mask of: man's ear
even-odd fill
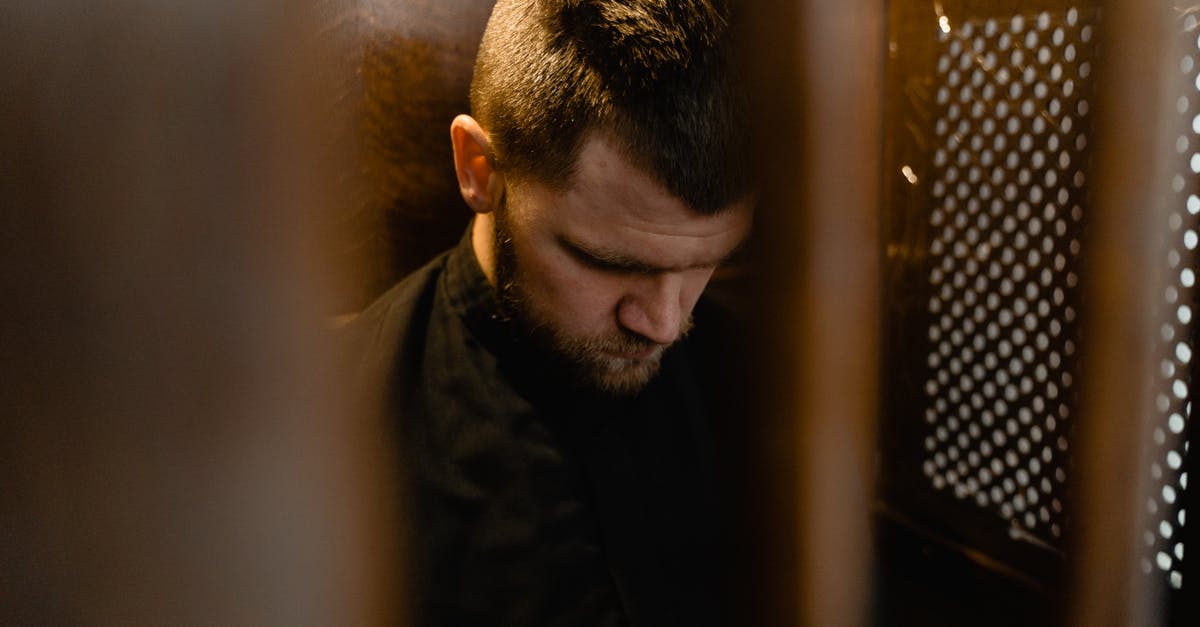
[[[458,115],[451,124],[451,135],[456,173],[460,191],[464,200],[476,213],[485,214],[493,210],[500,196],[499,192],[503,185],[503,176],[495,167],[490,139],[488,135],[473,117],[466,115]]]

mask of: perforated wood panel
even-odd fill
[[[1057,585],[1069,529],[1067,487],[1070,482],[1081,314],[1079,302],[1088,208],[1097,9],[1084,3],[949,2],[904,4],[892,21],[885,208],[886,262],[885,368],[882,493],[888,510],[952,543],[981,552],[1048,588]]]
[[[1101,13],[1093,2],[950,1],[893,3],[889,30],[889,94],[885,150],[885,297],[881,502],[888,515],[954,547],[985,555],[1014,578],[1057,599],[1071,553],[1074,434],[1088,426],[1078,412],[1079,361],[1089,343],[1111,340],[1088,336],[1081,283],[1090,280],[1088,248],[1095,82],[1104,78],[1098,40]],[[1138,443],[1153,490],[1143,502],[1128,504],[1151,516],[1142,533],[1141,568],[1167,591],[1173,607],[1186,591],[1186,546],[1196,536],[1187,523],[1187,507],[1196,500],[1188,482],[1197,342],[1197,274],[1200,270],[1200,14],[1196,6],[1171,8],[1184,46],[1169,71],[1179,80],[1173,112],[1178,129],[1161,155],[1175,163],[1175,172],[1161,182],[1174,196],[1166,222],[1151,229],[1164,245],[1160,275],[1144,277],[1157,296],[1144,305],[1158,312],[1160,322],[1144,340],[1159,353],[1153,370],[1128,385],[1151,385],[1152,405],[1129,421],[1147,420],[1146,442]],[[1149,208],[1129,207],[1131,219]]]
[[[934,120],[929,253],[929,350],[923,471],[932,486],[1001,516],[1019,533],[1030,533],[1049,543],[1062,537],[1063,487],[1067,479],[1073,358],[1077,345],[1076,313],[1071,292],[1077,288],[1086,155],[1093,30],[1073,8],[1053,18],[1049,12],[998,19],[939,19],[936,31],[938,46]]]

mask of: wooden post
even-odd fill
[[[0,291],[0,495],[0,624],[263,625],[395,625],[388,466],[375,426],[345,410],[325,321],[333,294],[317,243],[328,209],[317,142],[310,134],[323,112],[303,107],[327,91],[296,90],[324,59],[319,41],[292,2],[116,0],[98,8],[60,0],[14,0],[0,11]]]
[[[750,22],[758,53],[753,57],[762,108],[762,159],[768,179],[759,220],[761,289],[759,307],[770,345],[759,385],[766,404],[758,452],[764,459],[756,470],[767,479],[762,499],[776,500],[759,508],[769,519],[758,522],[759,541],[775,548],[760,548],[765,572],[755,624],[858,625],[866,622],[871,582],[869,504],[873,488],[879,330],[879,194],[885,37],[883,3],[867,0],[834,3],[808,0],[760,6]]]
[[[1072,507],[1076,530],[1071,557],[1074,573],[1070,624],[1094,626],[1153,626],[1156,600],[1150,579],[1139,572],[1139,535],[1147,520],[1144,505],[1149,487],[1149,462],[1143,455],[1154,400],[1147,383],[1155,369],[1153,341],[1158,325],[1153,304],[1159,300],[1164,286],[1159,268],[1165,258],[1160,236],[1166,222],[1166,196],[1170,179],[1165,168],[1174,139],[1168,135],[1166,121],[1175,118],[1168,73],[1179,65],[1173,56],[1169,5],[1135,0],[1111,0],[1105,8],[1102,23],[1105,64],[1097,113],[1097,151],[1092,228],[1084,253],[1089,261],[1084,279],[1082,399],[1077,435],[1076,499]]]

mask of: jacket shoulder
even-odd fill
[[[428,326],[439,281],[443,271],[447,254],[443,254],[392,287],[343,327],[337,330],[344,366],[350,369],[356,381],[368,389],[376,389],[397,374],[396,368],[405,362],[405,356],[419,354],[424,345],[424,332]]]

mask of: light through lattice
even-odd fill
[[[934,25],[941,45],[935,106],[930,258],[929,342],[925,450],[923,469],[933,486],[999,514],[1024,536],[1054,542],[1061,536],[1063,503],[1076,337],[1074,298],[1088,143],[1092,27],[1073,9],[1061,15],[1041,14],[957,23],[950,17]]]

